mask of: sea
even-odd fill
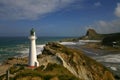
[[[0,65],[2,63],[9,58],[14,57],[24,57],[28,56],[29,52],[30,40],[29,41],[28,37],[0,37]],[[37,46],[37,54],[41,54],[42,51],[45,44],[49,42],[53,42],[60,41],[64,39],[72,38],[74,37],[38,37],[36,41],[36,46],[37,44],[36,48]]]

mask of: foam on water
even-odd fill
[[[44,48],[45,44],[41,45],[37,45],[37,55],[40,54],[42,54],[42,52]]]
[[[117,68],[115,67],[110,67],[112,70],[117,71]]]
[[[66,45],[76,45],[76,43],[74,42],[62,42],[59,44]]]
[[[29,48],[25,48],[22,50],[17,52],[22,54],[19,55],[14,57],[27,57],[29,54]],[[37,45],[36,47],[37,55],[42,54],[43,49],[45,45],[45,44],[41,45]]]
[[[120,63],[120,54],[116,54],[112,55],[114,54],[108,54],[110,55],[98,56],[100,57],[95,57],[95,59],[101,62],[109,62],[116,63]]]

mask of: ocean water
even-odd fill
[[[29,51],[30,39],[29,41],[28,37],[0,37],[0,63],[1,63],[5,60],[11,57],[21,57],[28,56]],[[59,41],[63,39],[70,38],[72,37],[38,37],[36,41],[37,47],[37,54],[40,54],[43,49],[43,46],[48,42]]]

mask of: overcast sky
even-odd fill
[[[81,36],[85,34],[87,29],[89,28],[93,28],[94,29],[99,33],[111,33],[120,32],[120,0],[0,0],[0,36],[28,36],[31,28],[35,28],[38,37],[39,36]]]

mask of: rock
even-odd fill
[[[88,29],[86,35],[87,36],[96,36],[98,33],[93,29]]]
[[[80,39],[85,40],[101,40],[105,37],[103,36],[105,35],[97,33],[94,29],[88,29],[86,35],[82,37],[80,37]]]
[[[60,61],[61,59],[61,65],[62,65],[66,68],[73,74],[80,79],[85,80],[114,80],[114,78],[111,72],[105,67],[103,65],[88,57],[81,51],[81,52],[77,50],[69,48],[66,47],[57,43],[49,43],[44,47],[43,54],[44,55],[48,55],[57,56]]]

